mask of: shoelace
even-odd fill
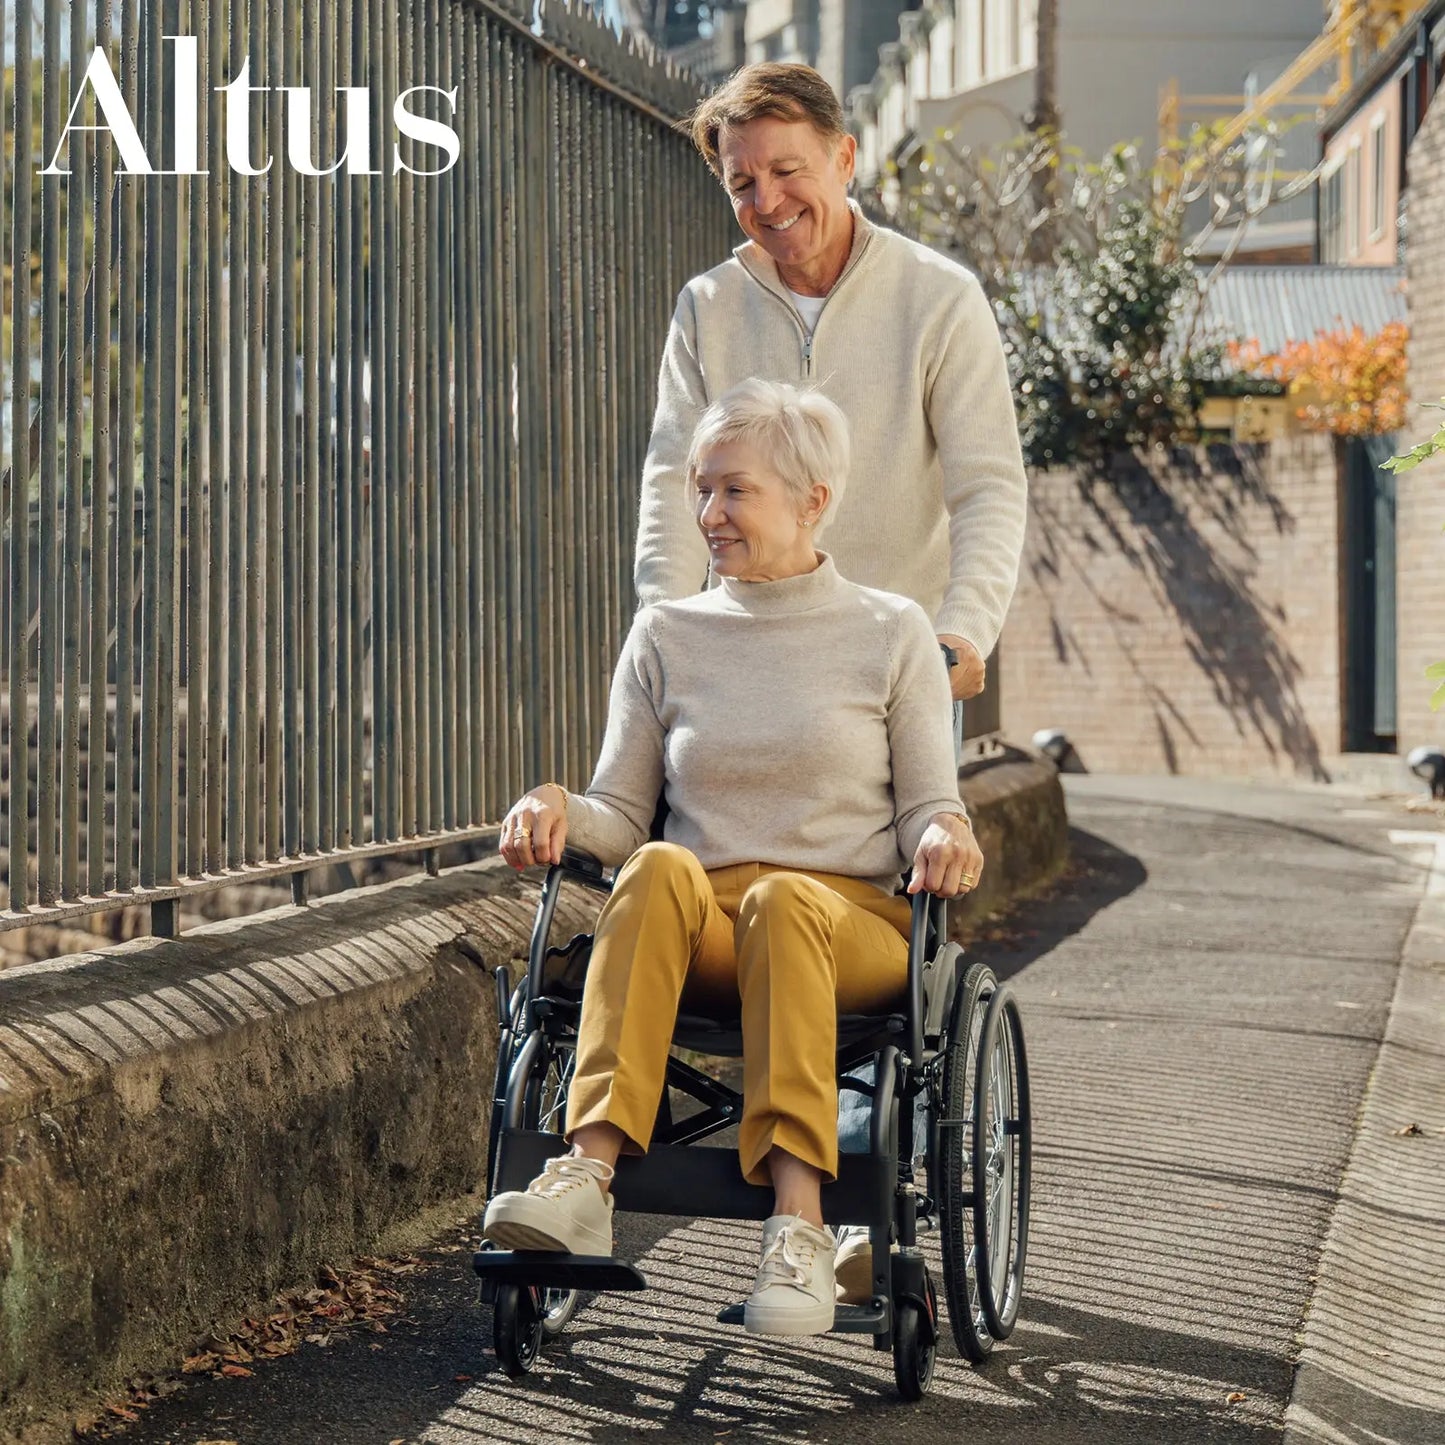
[[[614,1170],[600,1161],[574,1156],[560,1156],[548,1160],[542,1174],[528,1184],[527,1192],[547,1197],[556,1197],[584,1183],[606,1182],[612,1178]]]
[[[817,1251],[817,1240],[800,1233],[791,1224],[783,1226],[765,1250],[760,1265],[760,1274],[780,1277],[778,1282],[789,1283],[800,1288],[806,1287],[807,1271],[812,1265]]]

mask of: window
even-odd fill
[[[1322,176],[1320,183],[1319,207],[1320,261],[1327,264],[1339,263],[1343,259],[1341,244],[1341,204],[1342,170],[1337,164]]]
[[[1005,64],[1010,71],[1018,69],[1022,62],[1022,0],[1007,0],[1006,37],[1006,51]]]
[[[1342,203],[1344,215],[1344,246],[1346,257],[1353,258],[1358,255],[1360,247],[1360,214],[1361,202],[1360,179],[1360,145],[1357,140],[1351,146],[1346,158],[1344,169],[1345,176]]]
[[[1374,118],[1371,127],[1370,201],[1369,234],[1371,241],[1379,240],[1384,234],[1386,219],[1386,119],[1383,112]]]

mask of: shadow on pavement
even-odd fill
[[[984,926],[968,946],[970,954],[987,962],[1002,981],[1014,978],[1066,938],[1080,931],[1097,915],[1138,889],[1148,879],[1147,869],[1140,859],[1084,829],[1069,827],[1070,863],[1062,878],[1041,898],[1026,900],[1009,910],[1002,927]]]

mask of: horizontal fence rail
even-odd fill
[[[609,672],[632,609],[631,546],[657,366],[673,299],[685,279],[726,256],[731,224],[725,197],[671,122],[697,99],[687,80],[576,10],[515,0],[233,0],[6,0],[4,336],[3,613],[0,769],[8,893],[0,930],[143,903],[157,933],[174,932],[177,900],[194,891],[486,836],[520,788],[545,776],[584,784],[602,731]],[[94,48],[105,52],[153,167],[181,170],[175,116],[195,85],[199,175],[127,174],[110,134],[64,126]],[[454,128],[459,159],[440,176],[393,172],[393,149],[417,170],[440,166],[442,150],[397,135],[392,101],[419,84],[457,90],[455,111],[434,91],[412,97],[408,109]],[[344,86],[367,87],[373,174],[301,175],[288,161],[290,144],[326,168],[361,137],[360,115],[329,99]],[[248,175],[227,163],[242,63],[250,64]],[[311,89],[307,133],[292,137],[286,86]],[[196,67],[182,65],[176,36],[196,37]],[[88,103],[73,121],[98,124]]]

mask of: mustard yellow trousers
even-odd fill
[[[567,1131],[604,1120],[617,1126],[637,1148],[646,1151],[655,1124],[677,1012],[742,1018],[744,1101],[739,1147],[743,1174],[752,1183],[768,1183],[767,1153],[776,1146],[835,1178],[837,1169],[836,1021],[839,1013],[885,1012],[906,988],[910,903],[855,878],[746,864],[705,871],[695,855],[678,845],[653,841],[624,864],[598,922],[583,1000],[574,1078],[569,1092]]]

